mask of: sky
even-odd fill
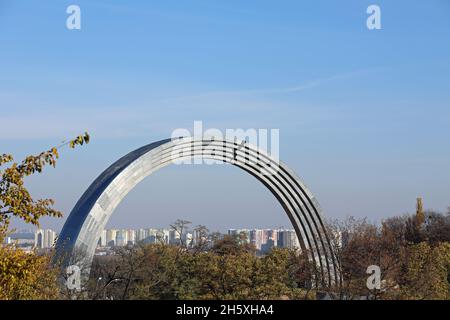
[[[91,134],[91,144],[75,150],[63,150],[57,168],[26,180],[34,197],[50,197],[56,199],[56,208],[68,215],[82,193],[99,174],[118,158],[145,144],[168,137],[177,128],[193,129],[194,121],[202,121],[205,128],[263,128],[280,130],[280,158],[304,180],[319,201],[327,218],[364,217],[376,222],[391,216],[414,211],[415,199],[422,196],[426,208],[445,212],[450,203],[450,2],[445,0],[385,1],[346,0],[340,1],[207,0],[121,1],[104,0],[74,1],[44,1],[0,0],[0,153],[13,153],[18,160],[29,154],[35,154],[85,131]],[[254,178],[232,166],[172,166],[159,171],[142,182],[120,204],[107,227],[164,227],[179,217],[218,230],[236,227],[290,227],[289,221],[274,197]],[[81,30],[66,29],[67,6],[77,4],[81,10]],[[366,25],[368,5],[377,4],[381,10],[381,30],[369,30]],[[66,219],[42,219],[42,226],[59,230]],[[24,227],[23,223],[15,221],[13,226]]]

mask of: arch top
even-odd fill
[[[185,138],[181,137],[172,139],[164,139],[147,145],[132,151],[115,162],[99,175],[79,199],[66,221],[57,242],[56,247],[57,258],[63,257],[63,265],[69,265],[80,262],[74,262],[74,255],[82,253],[82,263],[89,266],[92,261],[98,241],[105,226],[117,206],[126,195],[143,179],[161,168],[180,160],[198,157],[206,159],[219,161],[237,166],[257,179],[267,187],[279,202],[291,221],[299,239],[302,250],[307,250],[311,260],[315,262],[322,276],[328,284],[339,282],[340,277],[334,253],[324,224],[320,207],[314,196],[296,174],[284,164],[268,155],[265,151],[246,143],[239,143],[235,141]]]

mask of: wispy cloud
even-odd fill
[[[287,125],[292,124],[292,119],[280,119],[278,110],[280,106],[286,110],[293,106],[289,102],[274,100],[268,95],[281,95],[305,91],[335,81],[345,80],[360,76],[375,71],[371,69],[339,74],[309,81],[295,86],[246,90],[222,91],[215,91],[196,94],[170,97],[165,99],[151,99],[140,101],[129,101],[126,106],[93,105],[89,103],[83,107],[77,107],[61,100],[62,107],[54,102],[49,104],[33,101],[32,97],[16,92],[0,92],[0,105],[9,105],[13,106],[0,116],[0,140],[9,139],[37,139],[59,137],[63,138],[86,130],[100,138],[122,138],[153,135],[160,135],[167,136],[173,129],[183,126],[191,126],[193,120],[207,120],[208,126],[221,127],[258,127],[264,125],[268,127],[282,123]],[[300,106],[297,102],[294,109],[289,112],[302,112],[303,118],[313,119],[337,116],[328,110],[309,106]]]
[[[298,85],[273,88],[265,88],[242,90],[234,90],[214,91],[201,93],[190,95],[186,95],[175,97],[170,97],[162,100],[161,102],[167,102],[198,99],[207,97],[222,96],[233,96],[256,95],[270,95],[294,93],[314,88],[327,83],[340,80],[345,80],[366,74],[376,70],[374,69],[365,69],[361,70],[338,74],[323,78],[314,79]]]

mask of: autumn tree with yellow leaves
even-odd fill
[[[50,199],[34,199],[26,187],[24,181],[26,177],[42,172],[45,166],[55,167],[59,154],[59,150],[66,145],[73,149],[78,145],[89,143],[90,136],[86,133],[84,135],[80,135],[74,139],[36,155],[29,156],[19,163],[14,161],[14,157],[9,154],[0,155],[0,244],[8,234],[11,220],[14,216],[34,226],[39,226],[39,219],[45,216],[56,217],[62,217],[62,213],[53,208],[54,200]],[[10,245],[0,245],[0,299],[53,299],[58,298],[59,292],[57,281],[57,271],[52,267],[48,256],[39,256],[35,252],[27,253]]]

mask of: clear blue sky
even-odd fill
[[[89,131],[93,140],[91,144],[76,151],[64,151],[58,167],[28,181],[34,195],[55,197],[58,207],[68,214],[78,198],[100,172],[119,157],[142,145],[169,136],[176,127],[192,128],[194,120],[202,120],[206,128],[280,128],[281,156],[308,184],[329,217],[365,216],[374,221],[413,210],[416,196],[424,196],[425,207],[443,211],[450,203],[450,5],[447,0],[381,1],[348,0],[284,1],[247,0],[187,1],[174,0],[154,1],[42,1],[0,0],[0,153],[14,153],[18,158],[40,151],[80,132]],[[271,194],[250,177],[233,168],[193,167],[171,167],[159,172],[139,185],[119,207],[110,224],[117,227],[163,226],[177,218],[187,218],[217,229],[239,226],[258,227],[288,225],[287,219]],[[371,4],[379,4],[382,14],[382,30],[369,31],[366,27],[366,9]],[[81,7],[82,30],[66,30],[66,7],[74,3]],[[44,219],[44,226],[59,229],[64,220]]]

